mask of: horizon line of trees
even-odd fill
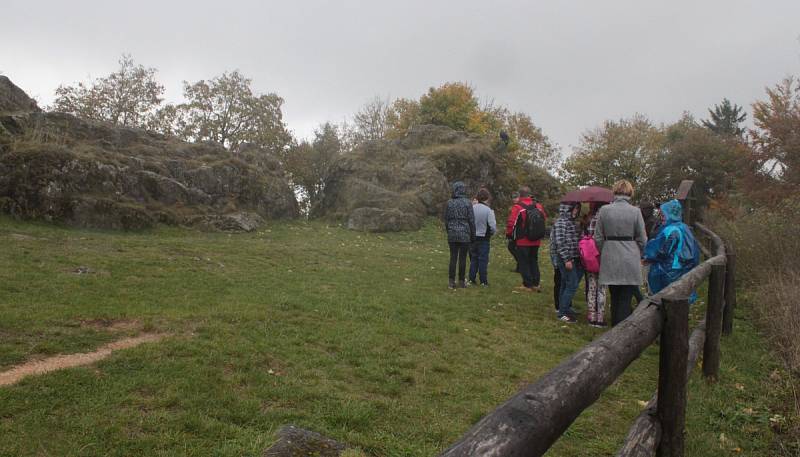
[[[296,139],[283,120],[283,99],[275,93],[259,94],[252,90],[252,80],[235,70],[207,80],[183,81],[183,103],[163,103],[164,86],[156,80],[157,69],[136,64],[130,55],[122,55],[117,71],[92,81],[58,86],[51,110],[118,125],[141,128],[195,142],[214,142],[235,153],[243,144],[252,144],[280,158],[295,189],[305,197],[307,206],[317,202],[323,191],[328,169],[336,159],[368,141],[402,138],[412,127],[425,124],[441,125],[471,134],[504,138],[510,165],[519,168],[521,179],[541,179],[542,173],[564,185],[609,185],[621,178],[635,183],[639,197],[657,201],[669,198],[682,179],[695,179],[712,199],[744,192],[769,201],[796,190],[800,180],[800,79],[789,77],[767,90],[767,99],[753,102],[754,129],[741,126],[748,116],[744,108],[726,99],[708,110],[709,118],[698,121],[688,111],[674,123],[657,125],[641,114],[617,120],[606,120],[601,126],[584,132],[568,158],[562,159],[561,151],[525,113],[512,111],[490,101],[481,103],[471,85],[453,81],[431,88],[417,99],[376,97],[364,104],[348,121],[321,123],[310,139]]]

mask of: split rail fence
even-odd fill
[[[702,371],[706,379],[713,382],[719,376],[721,335],[731,333],[735,303],[735,257],[730,246],[703,224],[695,223],[696,233],[701,234],[709,241],[710,249],[703,247],[707,259],[665,289],[641,302],[630,317],[603,334],[532,384],[527,386],[478,422],[457,442],[442,453],[439,457],[530,457],[543,455],[585,409],[592,405],[635,359],[660,336],[660,354],[657,392],[633,423],[617,457],[649,456],[674,457],[684,456],[686,396],[688,378],[702,349],[703,355]],[[689,334],[689,297],[708,277],[708,299],[705,319]],[[691,181],[685,181],[679,190],[685,209],[685,218],[690,224],[696,210],[690,197]]]

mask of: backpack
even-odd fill
[[[592,273],[598,273],[600,269],[600,254],[594,239],[591,235],[584,235],[580,241],[578,246],[583,266],[586,271]]]
[[[536,207],[535,203],[529,206],[520,203],[516,204],[523,209],[518,214],[514,224],[512,234],[512,238],[515,242],[520,239],[527,239],[531,241],[537,241],[541,239],[545,236],[545,221],[543,213]]]

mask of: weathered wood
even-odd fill
[[[689,306],[688,299],[684,298],[676,300],[664,298],[662,302],[662,309],[665,316],[660,344],[660,358],[658,388],[657,414],[661,429],[661,437],[658,448],[657,457],[683,457],[685,446],[685,422],[687,394],[687,367],[689,350],[688,346],[689,334],[688,328]]]
[[[654,457],[661,437],[661,427],[656,414],[656,408],[658,396],[657,391],[651,398],[640,415],[634,421],[627,435],[623,445],[617,453],[617,457]],[[701,321],[694,330],[689,340],[689,353],[687,359],[687,379],[695,366],[699,355],[704,345],[705,335],[705,321]]]
[[[600,395],[646,347],[654,341],[661,329],[662,321],[657,306],[664,297],[687,297],[709,274],[714,263],[724,263],[724,256],[707,260],[649,299],[642,302],[631,316],[586,346],[534,383],[527,386],[478,422],[458,441],[440,455],[444,457],[465,456],[541,456],[556,441],[582,411],[595,402]]]
[[[707,227],[699,222],[694,223],[694,227],[701,231],[704,235],[710,238],[712,242],[712,251],[715,256],[725,256],[725,246],[721,238]]]
[[[708,258],[712,257],[712,255],[709,249],[705,247],[702,243],[698,243],[699,246],[701,251],[706,258]]]
[[[676,199],[681,202],[683,210],[683,219],[685,223],[690,225],[696,221],[696,210],[695,206],[696,196],[696,192],[693,180],[683,180],[680,184],[676,192]]]
[[[581,412],[596,401],[600,395],[657,336],[661,327],[658,306],[642,303],[631,316],[576,353],[570,358],[524,389],[476,424],[463,438],[440,455],[445,456],[497,456],[541,456],[561,435]]]
[[[733,322],[736,304],[736,284],[735,280],[736,262],[736,256],[732,245],[729,242],[726,246],[726,258],[725,286],[724,298],[725,304],[723,314],[723,320],[722,335],[731,335],[733,328]]]
[[[708,292],[708,300],[706,314],[706,323],[707,329],[703,360],[703,374],[709,380],[716,380],[719,374],[720,358],[720,341],[722,326],[722,315],[724,303],[724,295],[725,265],[713,265],[709,279]]]

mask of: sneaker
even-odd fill
[[[460,280],[458,284],[458,287],[461,288],[466,288],[467,286],[466,282],[464,280]]]
[[[480,286],[483,287],[489,287],[489,284],[487,283],[481,283]]]
[[[475,280],[471,279],[469,281],[468,279],[467,285],[468,287],[472,286],[476,286],[477,284]]]
[[[577,320],[573,317],[568,315],[564,315],[564,316],[559,317],[559,320],[563,322],[573,324],[577,322]]]
[[[454,280],[450,280],[449,283],[448,288],[452,290],[454,290],[456,288],[456,284]]]
[[[596,328],[604,328],[608,325],[604,322],[598,322],[594,321],[596,322],[590,322],[589,325]]]
[[[539,286],[534,286],[530,288],[532,289],[532,291],[537,293],[541,293],[541,287]]]
[[[514,288],[514,290],[526,292],[534,292],[534,289],[532,288],[522,285]]]

